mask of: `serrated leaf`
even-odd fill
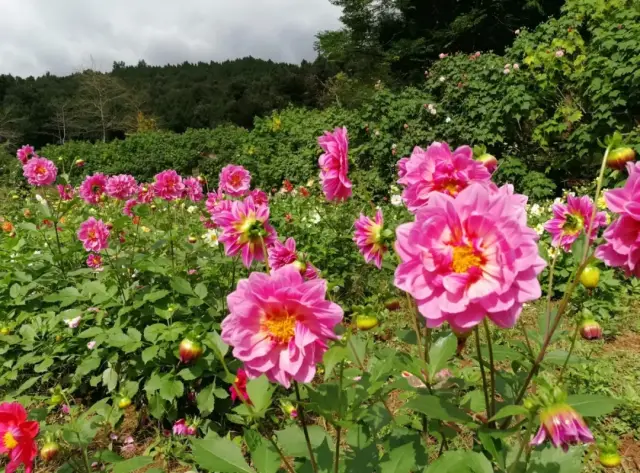
[[[213,412],[214,407],[215,403],[214,391],[215,387],[215,383],[213,383],[200,390],[196,398],[197,406],[202,416],[206,416]]]
[[[529,411],[525,407],[518,405],[508,405],[501,408],[490,420],[493,421],[513,416],[520,415],[528,415]]]
[[[245,441],[251,453],[251,459],[253,465],[259,473],[276,473],[279,469],[281,462],[281,458],[269,441],[253,430],[245,430],[244,435]]]
[[[147,363],[157,356],[159,350],[159,346],[153,345],[144,349],[141,354],[142,361],[146,364]]]
[[[204,469],[224,473],[256,473],[246,462],[238,445],[225,438],[209,438],[207,439],[192,440],[193,459]]]
[[[173,399],[178,398],[182,396],[184,392],[184,386],[182,382],[176,379],[172,375],[168,375],[163,378],[161,385],[159,393],[162,398],[168,401],[172,401]]]
[[[473,421],[466,413],[453,404],[435,395],[420,395],[407,403],[405,407],[415,410],[428,416],[428,417],[440,420],[465,423]]]
[[[193,295],[194,292],[189,282],[185,279],[178,276],[176,276],[171,279],[170,284],[173,289],[177,292],[186,295]]]
[[[109,367],[103,372],[102,379],[103,384],[110,393],[116,388],[118,380],[118,374],[113,368]]]
[[[195,288],[194,291],[195,293],[200,299],[205,300],[208,294],[208,291],[204,283],[198,283]]]
[[[264,374],[258,378],[248,381],[247,386],[247,393],[256,413],[264,413],[271,403],[271,399],[273,390],[268,380]]]
[[[450,451],[446,452],[425,469],[423,473],[493,473],[494,470],[489,461],[484,455],[476,452],[457,450],[459,451]]]
[[[415,462],[416,453],[413,444],[409,443],[398,447],[396,447],[391,450],[386,457],[380,464],[380,473],[409,473],[411,472]]]

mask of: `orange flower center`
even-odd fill
[[[40,165],[41,166],[36,166],[35,171],[35,173],[39,175],[43,175],[47,172],[45,167]]]
[[[272,312],[265,315],[262,321],[262,329],[267,332],[272,340],[280,344],[286,344],[294,337],[297,318],[295,314],[291,314],[285,309]]]
[[[231,176],[230,181],[233,186],[239,186],[241,183],[241,177],[239,174],[235,174]]]
[[[94,230],[90,230],[88,233],[88,238],[91,239],[96,239],[96,231]]]
[[[482,265],[483,261],[482,257],[476,253],[476,251],[469,245],[465,246],[457,246],[453,248],[452,267],[453,271],[457,273],[466,273],[471,267],[479,267]]]
[[[17,440],[15,438],[12,433],[8,431],[4,434],[3,439],[4,446],[9,450],[11,450],[17,446],[18,444]]]

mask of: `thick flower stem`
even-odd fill
[[[475,334],[476,346],[478,360],[480,367],[484,395],[487,418],[491,418],[491,409],[489,397],[488,390],[487,380],[482,357],[480,346],[480,335],[479,330],[477,325],[474,330]]]
[[[416,334],[417,340],[417,344],[419,353],[423,352],[422,351],[422,339],[418,323],[417,317],[418,313],[411,295],[407,291],[406,295],[412,326]]]
[[[558,383],[561,383],[568,364],[571,356],[573,352],[579,331],[580,331],[580,326],[581,325],[577,324],[572,339],[569,351],[567,356],[562,367],[561,371],[559,375],[559,379]]]
[[[293,382],[297,401],[298,401],[299,419],[304,433],[305,439],[310,456],[311,465],[314,473],[318,473],[318,468],[313,451],[307,426],[304,418],[305,414],[299,389],[298,383],[295,381]]]
[[[496,373],[492,343],[491,334],[489,327],[486,316],[483,322],[487,340],[489,355],[490,368],[491,390],[491,416],[494,416],[496,413]]]

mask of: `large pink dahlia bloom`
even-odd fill
[[[419,147],[415,147],[408,161],[404,162],[404,170],[400,168],[400,178],[397,183],[405,187],[402,196],[409,210],[414,213],[421,207],[426,205],[431,195],[435,192],[455,196],[472,183],[477,182],[492,185],[490,180],[491,175],[483,164],[474,160],[472,148],[465,146],[461,146],[452,153],[448,143],[434,142],[425,150]]]
[[[324,153],[319,157],[320,175],[320,179],[322,183],[322,188],[327,200],[331,201],[336,200],[345,200],[352,196],[352,184],[347,176],[349,168],[348,159],[348,139],[346,126],[341,128],[336,128],[333,133],[326,131],[323,135],[318,138],[318,142]]]
[[[157,174],[154,177],[153,189],[154,195],[168,201],[176,200],[182,198],[185,190],[185,185],[181,176],[174,170],[166,170]]]
[[[108,240],[110,233],[110,231],[107,226],[102,220],[98,220],[93,217],[90,217],[80,225],[77,234],[78,238],[83,244],[86,251],[98,252],[108,247]]]
[[[440,193],[432,194],[427,204],[418,211],[414,222],[398,226],[396,248],[402,262],[395,272],[395,285],[415,298],[420,312],[426,319],[427,327],[436,327],[447,321],[457,332],[464,332],[479,324],[486,315],[497,325],[504,328],[511,327],[515,324],[525,302],[540,298],[541,292],[537,276],[545,266],[544,260],[539,257],[537,244],[538,236],[535,231],[527,227],[523,217],[526,211],[516,203],[525,201],[506,187],[495,192],[482,184],[472,184],[454,197]]]
[[[269,207],[264,205],[258,207],[250,196],[243,201],[233,201],[228,209],[222,210],[215,215],[215,223],[223,230],[218,240],[224,245],[227,256],[234,256],[240,252],[245,267],[250,267],[253,260],[264,261],[263,240],[265,246],[271,246],[277,237],[275,230],[268,222],[269,216]]]
[[[185,186],[185,197],[194,202],[197,202],[202,200],[204,196],[202,186],[196,177],[188,177],[183,181]]]
[[[380,269],[382,265],[383,255],[389,250],[382,233],[384,224],[383,215],[381,210],[377,210],[374,220],[362,214],[354,223],[355,231],[353,239],[356,243],[360,252],[364,257],[367,263],[374,261],[375,265]]]
[[[123,174],[109,177],[106,184],[105,189],[107,195],[113,198],[121,200],[127,200],[136,194],[138,190],[138,186],[134,176]]]
[[[233,347],[233,356],[244,363],[244,368],[249,378],[255,378],[264,373],[271,380],[288,388],[293,380],[300,382],[310,382],[315,374],[316,368],[327,348],[327,341],[337,339],[333,328],[342,321],[343,311],[338,305],[326,299],[327,282],[321,279],[306,281],[295,267],[287,265],[269,274],[254,272],[248,278],[239,281],[236,290],[227,297],[230,314],[221,323],[223,341]]]
[[[230,164],[224,167],[221,171],[219,177],[219,186],[220,190],[229,195],[235,197],[241,197],[247,194],[250,188],[251,178],[250,172],[242,166]]]
[[[565,251],[569,251],[572,245],[583,232],[587,232],[589,228],[593,212],[594,206],[592,201],[589,196],[576,197],[570,194],[567,198],[567,204],[560,203],[556,203],[552,205],[553,218],[545,223],[544,229],[552,235],[552,244],[556,247],[562,247]],[[599,227],[606,226],[606,214],[603,212],[598,212],[591,227],[590,240],[592,241],[596,238]]]
[[[99,203],[101,198],[104,193],[107,182],[107,177],[101,173],[96,173],[85,178],[79,188],[79,193],[81,198],[90,204],[95,204]]]
[[[53,184],[55,182],[57,175],[57,169],[53,162],[47,159],[39,157],[32,157],[23,167],[23,174],[27,179],[28,183],[34,186],[44,186]]]
[[[620,216],[606,229],[603,235],[607,242],[597,248],[595,256],[604,261],[609,267],[620,267],[629,275],[640,277],[640,163],[628,163],[627,168],[629,175],[624,187],[607,191],[604,196],[608,208]]]

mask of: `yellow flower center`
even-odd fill
[[[573,235],[579,233],[584,227],[584,221],[582,217],[578,215],[572,214],[567,214],[565,223],[562,228],[565,233]]]
[[[380,243],[381,239],[382,226],[377,224],[374,224],[370,226],[369,236],[367,242],[370,244],[375,244]]]
[[[261,328],[268,333],[272,340],[280,344],[287,344],[293,337],[295,333],[295,327],[297,320],[296,314],[291,314],[285,309],[274,311],[275,312],[267,313],[262,320]]]
[[[45,167],[43,166],[36,166],[35,171],[35,173],[39,175],[43,175],[47,172]]]
[[[452,267],[453,271],[457,273],[466,273],[471,267],[480,267],[483,262],[482,257],[476,253],[474,249],[469,245],[465,246],[457,246],[453,248]]]
[[[15,438],[12,433],[8,431],[4,434],[3,438],[3,442],[5,446],[8,450],[15,448],[18,444],[17,440]]]

